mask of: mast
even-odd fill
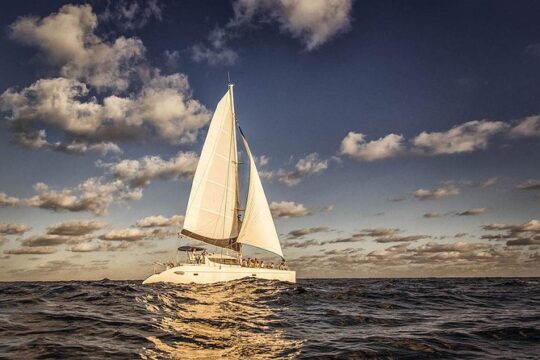
[[[236,117],[235,107],[234,100],[234,83],[231,82],[229,72],[227,72],[228,80],[228,91],[230,98],[233,126],[234,130],[232,132],[232,146],[235,156],[234,167],[236,176],[235,177],[236,195],[234,200],[235,204],[234,209],[234,215],[237,220],[238,228],[237,230],[239,234],[242,223],[240,215],[240,196],[241,192],[240,185],[239,166],[238,157],[237,138],[237,134],[236,130],[238,127],[238,123]],[[242,245],[238,244],[237,251],[241,253],[241,246]]]

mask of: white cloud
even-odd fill
[[[69,248],[69,251],[78,253],[85,252],[113,251],[119,251],[128,249],[130,246],[132,244],[126,241],[122,241],[116,244],[110,242],[100,241],[89,241],[87,242],[82,242],[75,245]]]
[[[299,0],[238,0],[233,4],[235,17],[232,21],[233,26],[252,23],[259,21],[263,23],[271,21],[278,23],[281,31],[285,32],[302,41],[308,51],[315,49],[330,40],[338,34],[346,31],[350,28],[351,18],[352,0],[311,0],[307,1]]]
[[[258,157],[256,156],[254,156],[254,159],[257,164],[258,167],[263,167],[269,164],[270,159],[269,157],[265,155],[262,155]]]
[[[109,241],[125,241],[132,242],[141,240],[145,239],[148,235],[148,233],[139,229],[135,228],[126,228],[128,229],[112,230],[100,236],[99,235],[99,239]]]
[[[326,232],[329,231],[329,227],[310,227],[308,228],[302,228],[290,231],[288,234],[288,239],[295,239],[299,238],[316,233]]]
[[[56,211],[69,211],[73,212],[86,211],[94,213],[96,215],[102,215],[106,213],[108,207],[113,201],[118,200],[125,199],[124,195],[131,193],[120,180],[107,182],[100,178],[89,178],[74,188],[66,188],[58,191],[49,188],[49,186],[43,183],[37,183],[34,187],[38,194],[23,201],[26,206],[35,207]]]
[[[33,255],[50,254],[54,253],[58,250],[54,247],[28,247],[24,246],[22,247],[14,248],[3,250],[4,254],[13,255],[22,255],[33,254]]]
[[[283,201],[279,202],[273,202],[270,204],[270,208],[273,218],[280,218],[299,217],[306,216],[311,214],[310,210],[306,208],[303,204],[297,203],[290,201]]]
[[[361,133],[349,132],[347,136],[342,140],[340,154],[349,156],[354,159],[360,161],[369,161],[380,160],[395,157],[404,153],[403,139],[403,135],[390,134],[377,140],[367,142],[365,139],[365,135]]]
[[[19,199],[15,197],[11,197],[4,193],[5,192],[0,192],[0,207],[11,207],[16,206],[20,204],[20,199]]]
[[[47,234],[55,235],[72,236],[77,236],[86,235],[94,232],[103,228],[107,225],[105,222],[94,220],[71,220],[55,224],[47,228]]]
[[[65,244],[75,244],[84,241],[89,240],[90,236],[88,234],[80,235],[65,235],[47,234],[42,235],[38,235],[32,236],[22,240],[21,243],[24,247],[47,247],[60,245]]]
[[[428,200],[439,199],[448,197],[458,195],[460,192],[459,188],[452,184],[450,184],[434,189],[430,190],[426,189],[419,189],[414,192],[415,199],[423,200]]]
[[[88,95],[89,91],[86,85],[76,80],[63,78],[41,79],[30,86],[19,91],[11,88],[5,91],[0,97],[0,109],[10,114],[7,118],[16,140],[28,147],[35,148],[48,147],[43,133],[33,134],[30,130],[31,125],[44,124],[53,126],[65,132],[70,137],[77,139],[72,147],[72,152],[83,152],[74,147],[79,142],[95,151],[117,151],[113,144],[103,142],[110,141],[121,141],[150,136],[154,133],[160,138],[172,144],[195,142],[199,129],[209,121],[209,113],[203,105],[191,98],[189,84],[185,75],[177,74],[162,76],[155,70],[146,75],[149,79],[135,97],[119,97],[115,95],[104,98],[102,105],[94,98],[89,98],[85,101],[80,100]],[[69,151],[69,145],[63,145]]]
[[[12,223],[0,223],[0,235],[19,235],[24,233],[32,229],[28,226],[24,224]]]
[[[184,220],[184,215],[174,215],[169,218],[165,217],[161,215],[155,216],[150,216],[137,220],[135,226],[141,228],[159,227],[163,227],[177,225],[181,225]]]
[[[510,134],[516,137],[540,137],[540,115],[534,115],[525,118],[517,123],[511,130]]]
[[[508,127],[508,125],[502,122],[495,122],[484,120],[479,121],[472,121],[458,125],[445,132],[435,132],[429,133],[424,131],[417,136],[412,140],[414,147],[413,151],[427,155],[432,155],[451,154],[469,152],[486,149],[490,138]]]
[[[110,44],[93,33],[98,25],[98,20],[90,5],[65,5],[58,12],[43,18],[28,16],[20,18],[10,26],[10,37],[25,44],[38,47],[50,63],[60,66],[60,74],[65,77],[85,81],[99,90],[109,89],[126,90],[129,85],[129,79],[134,65],[144,57],[145,48],[140,39],[120,37]]]
[[[117,144],[112,142],[107,142],[89,143],[83,140],[74,140],[70,143],[64,143],[58,142],[52,143],[48,142],[45,130],[40,130],[36,132],[18,132],[13,135],[13,142],[23,147],[34,150],[42,149],[56,151],[71,154],[84,154],[89,152],[93,152],[103,156],[107,155],[108,153],[119,154],[123,152]]]
[[[318,153],[311,153],[305,157],[298,160],[295,166],[295,169],[291,171],[288,171],[281,169],[277,172],[277,180],[285,184],[290,187],[295,186],[300,183],[301,179],[305,177],[321,173],[325,171],[328,167],[328,160],[324,160],[320,159]]]
[[[540,245],[540,221],[534,219],[522,224],[490,224],[483,226],[483,229],[489,231],[498,231],[503,233],[496,235],[486,235],[482,236],[483,239],[494,240],[506,240],[506,246],[517,246]]]
[[[516,187],[521,190],[540,190],[540,180],[528,179],[530,180],[528,180],[517,185]]]
[[[172,144],[195,142],[199,130],[210,120],[210,113],[202,104],[193,98],[187,75],[181,74],[161,75],[160,70],[149,67],[144,56],[144,47],[139,39],[118,37],[113,43],[108,43],[94,34],[98,19],[89,5],[66,5],[58,12],[41,19],[34,17],[22,17],[10,26],[10,33],[12,38],[40,49],[51,64],[59,67],[59,77],[41,79],[22,89],[9,88],[0,97],[0,111],[5,113],[15,142],[28,148],[53,150],[71,153],[82,153],[92,151],[104,154],[108,152],[120,152],[119,146],[113,142],[157,137]],[[35,129],[39,126],[48,126],[61,132],[68,141],[64,143],[47,141],[44,129]],[[114,93],[99,99],[91,95],[93,89]],[[128,90],[130,94],[120,95]]]
[[[178,152],[176,156],[166,160],[163,159],[159,156],[146,156],[137,160],[124,159],[116,163],[100,164],[109,169],[110,173],[115,177],[129,184],[133,187],[144,187],[150,184],[152,180],[157,179],[165,180],[176,179],[188,179],[192,177],[196,169],[198,158],[196,154],[192,152]]]

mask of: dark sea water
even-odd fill
[[[158,285],[144,286],[134,281],[0,283],[0,358],[17,359],[48,358],[99,359],[124,358],[163,359],[261,358],[426,359],[436,358],[521,359],[540,359],[540,279],[368,279],[300,280],[298,284],[291,284],[251,279],[213,285]]]

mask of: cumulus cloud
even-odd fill
[[[10,37],[16,40],[39,48],[48,62],[59,68],[59,77],[42,79],[22,89],[9,88],[0,97],[0,110],[4,112],[13,135],[14,142],[31,149],[45,149],[73,153],[83,153],[92,151],[102,154],[121,151],[116,142],[152,137],[157,137],[172,144],[195,142],[199,130],[209,121],[210,113],[202,104],[193,98],[187,76],[179,73],[163,76],[160,71],[149,66],[144,57],[144,47],[139,39],[120,37],[110,43],[98,37],[94,32],[99,21],[89,5],[66,5],[58,12],[43,18],[22,17],[10,26]],[[44,129],[35,129],[39,126],[48,126],[63,133],[66,143],[47,140]],[[111,95],[102,97],[101,101],[92,95],[92,88],[101,93],[108,91]]]
[[[524,275],[536,267],[534,254],[528,254],[515,247],[506,247],[495,244],[458,242],[454,243],[446,243],[430,242],[414,246],[409,243],[403,243],[371,251],[366,254],[360,251],[340,252],[334,251],[330,254],[312,255],[304,255],[297,258],[288,259],[288,262],[304,275],[309,276],[323,272],[331,276],[350,276],[357,273],[360,266],[365,274],[369,274],[373,276],[459,276],[507,274],[509,269]]]
[[[4,254],[13,255],[27,255],[29,254],[34,255],[51,254],[56,252],[58,250],[54,247],[30,247],[22,246],[24,247],[13,248],[4,250]]]
[[[110,251],[119,251],[128,249],[130,247],[130,243],[126,241],[122,241],[116,244],[110,242],[102,241],[89,241],[87,242],[82,242],[75,245],[69,248],[69,251],[77,253],[93,252]]]
[[[302,228],[293,230],[288,233],[288,239],[295,239],[299,238],[316,233],[325,232],[329,231],[329,227],[310,227],[308,228]]]
[[[512,129],[510,133],[512,136],[519,137],[540,137],[540,115],[533,115],[519,121],[517,123]]]
[[[323,160],[319,157],[318,153],[311,153],[305,157],[298,160],[295,166],[295,169],[291,171],[288,171],[281,169],[277,172],[277,180],[285,184],[290,187],[294,186],[300,183],[301,179],[305,177],[317,174],[320,174],[325,171],[328,167],[328,160]]]
[[[483,235],[481,238],[491,240],[506,240],[506,246],[540,245],[540,221],[534,219],[522,224],[492,224],[484,225],[482,228],[487,231],[496,231],[500,234],[492,235]]]
[[[308,1],[296,0],[264,0],[260,1],[248,0],[237,0],[233,5],[235,16],[231,23],[236,26],[257,22],[265,23],[270,22],[276,22],[282,32],[288,33],[302,42],[308,51],[315,49],[339,34],[348,30],[350,26],[351,18],[352,0],[312,0]]]
[[[381,237],[394,236],[401,231],[399,230],[401,229],[393,228],[373,228],[371,229],[363,229],[361,233],[363,236],[376,237]]]
[[[382,243],[403,242],[412,242],[424,239],[428,239],[432,237],[431,236],[425,235],[414,235],[406,236],[396,235],[392,235],[390,236],[386,236],[378,238],[377,237],[374,241],[378,243]]]
[[[431,200],[444,198],[454,196],[459,194],[460,192],[459,188],[452,184],[448,184],[435,189],[420,189],[416,190],[413,194],[416,199],[421,200]]]
[[[283,248],[306,248],[316,246],[321,246],[322,244],[321,242],[316,240],[310,239],[311,240],[306,240],[298,242],[287,242],[283,244]]]
[[[48,247],[60,245],[65,244],[75,244],[84,241],[88,240],[90,237],[87,235],[63,235],[47,234],[42,235],[37,235],[21,240],[21,244],[25,247]]]
[[[32,229],[28,226],[24,224],[12,223],[0,223],[0,235],[20,235]]]
[[[20,204],[20,199],[17,199],[19,198],[9,196],[3,192],[0,192],[0,207],[11,207],[16,206]]]
[[[353,243],[358,242],[365,241],[365,238],[366,234],[364,233],[358,233],[347,237],[342,237],[321,242],[321,245],[334,244]]]
[[[90,178],[85,181],[74,188],[66,188],[58,191],[49,188],[49,186],[43,183],[38,183],[33,187],[39,194],[23,201],[27,206],[34,207],[56,211],[67,211],[74,212],[87,211],[99,215],[105,214],[110,204],[117,199],[134,199],[133,195],[120,180],[107,182],[100,178]]]
[[[146,238],[148,234],[146,232],[136,228],[126,228],[128,229],[112,230],[100,236],[99,235],[99,239],[109,241],[122,241],[133,242],[142,240]]]
[[[102,104],[94,97],[83,100],[90,93],[86,84],[72,79],[62,78],[42,79],[21,90],[10,88],[0,96],[0,109],[9,114],[7,119],[14,135],[14,141],[30,148],[51,148],[61,151],[78,153],[89,150],[98,152],[119,151],[111,141],[120,141],[131,140],[154,135],[172,144],[193,142],[196,138],[199,129],[209,121],[209,113],[204,106],[192,98],[187,77],[181,74],[175,74],[164,76],[155,70],[144,76],[148,78],[138,94],[128,97],[113,95],[104,98]],[[44,124],[52,126],[65,132],[68,137],[75,138],[71,144],[51,144],[44,138],[45,132],[33,133],[30,129],[38,124]]]
[[[107,225],[105,222],[94,220],[72,220],[55,224],[47,228],[47,234],[53,235],[74,236],[78,236],[90,234],[105,227]]]
[[[40,130],[36,132],[18,132],[13,135],[12,141],[17,144],[25,148],[33,150],[41,149],[55,151],[70,154],[85,154],[91,152],[104,156],[110,153],[115,154],[120,154],[123,152],[117,144],[112,142],[105,142],[89,143],[84,140],[74,140],[69,143],[56,142],[50,143],[47,139],[46,130]]]
[[[60,67],[60,72],[62,76],[87,82],[99,90],[108,89],[126,90],[129,85],[129,77],[134,65],[143,58],[145,49],[140,39],[120,37],[110,44],[97,36],[94,32],[98,24],[98,20],[90,5],[65,5],[59,11],[43,18],[28,16],[20,18],[10,26],[10,37],[19,42],[39,48],[49,62]]]
[[[370,229],[364,229],[358,234],[356,234],[356,237],[369,237],[374,238],[374,241],[378,243],[404,242],[413,242],[418,240],[431,238],[431,236],[425,235],[409,235],[407,236],[399,234],[403,231],[396,228],[374,228]]]
[[[435,132],[429,133],[424,131],[413,139],[414,151],[428,155],[432,155],[451,154],[469,152],[486,149],[488,143],[492,136],[506,129],[508,125],[499,121],[475,120],[456,126],[445,132]]]
[[[188,179],[192,177],[196,169],[198,161],[198,156],[192,152],[180,152],[166,161],[159,156],[145,156],[137,160],[132,160],[126,159],[115,163],[101,164],[101,166],[106,167],[113,176],[129,184],[133,187],[144,187],[150,184],[152,180],[157,179],[165,180],[178,179]]]
[[[540,190],[540,180],[535,180],[531,179],[517,185],[516,187],[521,190]]]
[[[350,131],[341,143],[340,154],[348,156],[359,161],[370,161],[381,160],[405,154],[412,155],[432,156],[465,153],[486,149],[493,137],[501,133],[515,137],[520,136],[535,136],[540,134],[540,116],[534,116],[522,121],[512,128],[508,123],[498,121],[480,120],[470,121],[462,124],[456,125],[449,130],[440,132],[430,132],[424,131],[411,139],[406,144],[403,135],[390,134],[373,141],[367,142],[365,134]],[[486,183],[486,187],[495,184],[497,178],[491,178]]]
[[[462,212],[457,213],[458,216],[475,216],[483,214],[487,209],[485,208],[473,208]]]
[[[135,226],[141,228],[163,227],[183,224],[184,219],[184,215],[174,215],[169,218],[165,217],[161,215],[151,216],[147,217],[137,220]]]
[[[341,155],[346,155],[358,161],[372,161],[385,159],[395,157],[404,153],[405,149],[403,143],[404,139],[402,135],[390,134],[377,140],[366,142],[366,135],[361,133],[349,132],[347,136],[342,140],[340,152]]]
[[[311,214],[310,210],[308,209],[302,204],[290,201],[283,201],[279,202],[273,202],[270,204],[270,208],[273,218],[280,218],[299,217],[306,216]]]
[[[437,218],[441,216],[442,215],[438,212],[428,212],[423,215],[424,218],[429,218],[427,219],[433,218]]]

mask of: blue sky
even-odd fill
[[[126,2],[8,2],[0,16],[1,35],[0,80],[0,280],[128,278],[143,278],[151,272],[151,263],[174,257],[192,176],[212,111],[226,89],[228,71],[234,82],[237,117],[255,152],[287,260],[304,277],[349,276],[464,276],[539,275],[540,223],[540,101],[540,29],[537,24],[540,3],[529,1],[335,1],[236,0],[229,2]]]

